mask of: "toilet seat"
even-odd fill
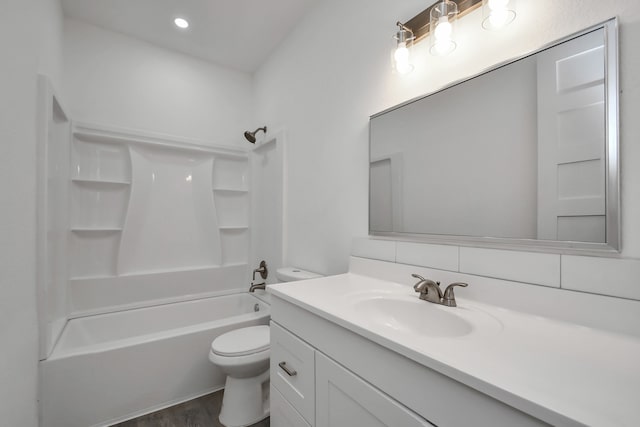
[[[258,353],[264,352],[270,348],[270,334],[268,325],[262,325],[258,326],[254,326],[237,329],[223,334],[214,339],[211,345],[211,353],[218,356],[229,357],[233,357],[246,356]]]

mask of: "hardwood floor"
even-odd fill
[[[220,423],[218,419],[222,401],[223,391],[220,391],[149,414],[127,421],[117,424],[111,427],[224,427]],[[249,427],[269,427],[270,423],[268,418]]]

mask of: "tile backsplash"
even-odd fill
[[[420,243],[378,239],[365,238],[353,238],[352,256],[418,266],[441,270],[519,282],[525,284],[537,285],[640,301],[640,260],[625,258],[611,258],[516,251]]]

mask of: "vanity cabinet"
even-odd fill
[[[520,411],[507,403],[495,399],[436,370],[428,368],[399,353],[368,339],[368,331],[343,322],[338,318],[329,320],[312,307],[301,306],[281,298],[272,289],[271,310],[271,384],[273,392],[271,407],[271,425],[275,427],[323,427],[388,426],[392,427],[417,426],[465,427],[472,426],[513,427],[543,426],[548,425],[536,417]],[[568,420],[557,425],[576,425]]]
[[[318,351],[316,357],[316,427],[337,427],[356,426],[379,427],[420,427],[433,426],[431,424],[341,366]]]
[[[276,323],[271,321],[271,425],[275,427],[338,427],[357,426],[386,427],[423,427],[433,425],[312,347]]]

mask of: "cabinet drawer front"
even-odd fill
[[[315,391],[314,374],[315,352],[313,348],[275,323],[271,321],[271,357],[270,361],[271,383],[284,397],[304,418],[309,424],[314,425],[315,410]]]
[[[316,427],[339,427],[356,426],[379,427],[432,427],[433,425],[401,404],[322,354],[316,353],[316,394],[317,398],[316,421]]]
[[[272,384],[270,392],[270,427],[310,427],[310,424],[306,422],[303,418]]]

